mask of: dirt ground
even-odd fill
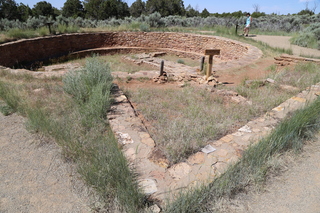
[[[77,179],[77,174],[72,165],[64,162],[61,157],[60,151],[53,142],[44,143],[37,137],[26,130],[24,123],[24,118],[16,114],[5,116],[0,113],[0,209],[0,213],[31,212],[90,212],[89,203],[89,197],[88,189]]]
[[[0,212],[90,212],[90,202],[87,189],[78,179],[76,173],[71,165],[62,160],[59,149],[52,143],[41,143],[37,137],[26,131],[23,118],[17,115],[3,116],[0,112]],[[267,186],[268,192],[260,194],[253,193],[244,195],[242,200],[236,201],[237,205],[230,207],[228,212],[320,212],[320,168],[320,140],[315,143],[306,147],[302,159],[289,165],[288,170],[280,176],[269,181]],[[220,82],[227,82],[231,85],[239,84],[244,78],[251,79],[260,78],[264,78],[268,71],[265,69],[273,64],[273,58],[261,59],[255,63],[246,67],[239,69],[235,69],[217,73]],[[136,87],[150,86],[150,82],[140,83],[142,82],[133,81],[129,83],[122,82],[123,86]],[[275,37],[270,37],[265,42],[274,43]],[[258,36],[252,39],[262,39],[262,36]],[[177,86],[168,84],[167,86],[177,87]]]
[[[293,55],[307,57],[320,57],[320,51],[315,49],[306,48],[295,45],[291,45],[289,39],[292,37],[286,36],[276,36],[258,35],[253,35],[249,37],[255,40],[263,42],[268,44],[272,47],[290,49],[292,49],[293,53]]]
[[[301,155],[290,154],[282,158],[282,172],[268,179],[266,184],[261,190],[249,190],[249,192],[240,194],[235,199],[228,201],[224,201],[220,203],[221,212],[228,213],[303,213],[320,213],[320,136],[319,134],[317,140],[306,145]]]

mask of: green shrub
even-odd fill
[[[180,59],[179,60],[178,58],[177,63],[184,64],[185,64],[184,60]]]
[[[312,24],[306,28],[296,36],[295,36],[290,40],[292,44],[295,44],[299,46],[317,49],[320,49],[320,42],[319,44],[320,36],[320,23],[314,23]]]
[[[150,25],[145,23],[140,24],[140,28],[139,26],[140,30],[140,31],[145,32],[150,32]]]
[[[112,82],[113,78],[110,70],[109,65],[103,63],[102,61],[95,57],[88,59],[86,63],[84,68],[67,73],[63,79],[64,87],[65,91],[70,94],[80,103],[84,103],[88,101],[90,96],[93,92],[94,87],[98,85],[102,86],[101,91],[104,92],[108,92],[112,86]]]

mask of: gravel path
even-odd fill
[[[63,162],[59,150],[54,143],[41,144],[39,140],[25,129],[24,118],[15,114],[8,116],[3,116],[0,112],[0,213],[9,212],[7,213],[23,212],[90,212],[89,204],[86,187],[77,180],[75,172],[70,164]]]
[[[320,57],[320,51],[315,49],[306,48],[295,45],[291,45],[289,41],[289,39],[292,37],[286,36],[277,36],[259,35],[256,35],[249,37],[255,40],[263,42],[268,44],[273,47],[283,48],[288,49],[292,49],[294,55],[299,56],[307,56]]]

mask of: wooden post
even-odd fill
[[[50,36],[52,34],[51,25],[54,23],[52,22],[48,22],[46,23],[49,29]]]
[[[162,60],[160,66],[160,76],[162,76],[164,72],[164,60]]]
[[[202,59],[201,60],[200,71],[203,71],[205,58],[204,56],[200,58]]]
[[[213,58],[214,55],[220,55],[220,49],[206,49],[205,51],[205,55],[208,55],[209,57],[209,65],[207,69],[206,78],[207,79],[211,76],[212,72]]]

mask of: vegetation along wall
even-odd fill
[[[162,50],[160,51],[172,52],[178,55],[182,55],[193,58],[199,58],[204,55],[204,50],[209,48],[220,49],[222,54],[218,58],[225,60],[232,60],[240,58],[247,53],[248,48],[242,43],[219,37],[213,36],[200,35],[180,33],[144,32],[107,32],[103,33],[93,33],[67,34],[30,39],[21,40],[7,43],[0,45],[0,65],[10,67],[21,64],[30,64],[37,61],[44,61],[53,58],[64,56],[72,53],[93,51],[113,49],[124,49],[125,46],[128,49],[138,50],[139,48],[144,50],[149,49],[153,51]]]

